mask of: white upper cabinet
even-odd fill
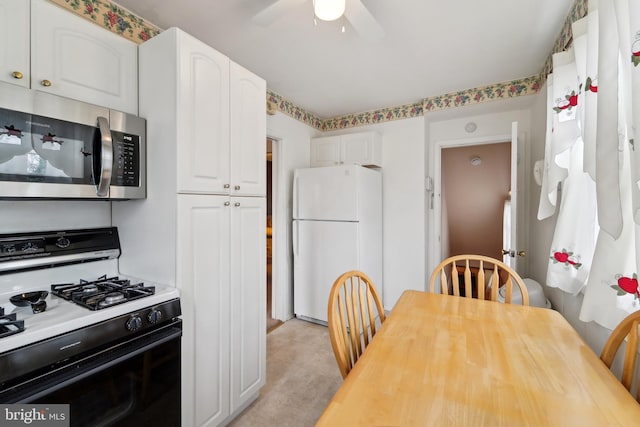
[[[185,33],[170,28],[176,51],[172,52],[164,39],[152,40],[148,46],[151,50],[150,54],[156,56],[157,66],[170,66],[177,63],[179,74],[174,82],[155,79],[154,85],[177,84],[176,139],[178,143],[177,160],[177,192],[182,193],[199,193],[220,194],[229,193],[229,155],[229,59],[214,49]],[[141,74],[141,78],[153,79],[154,65]],[[157,99],[152,102],[162,103],[163,99]],[[149,65],[146,61],[140,65]]]
[[[344,164],[356,164],[364,166],[382,167],[382,139],[379,133],[371,131],[363,132],[335,136],[321,137],[311,139],[311,167],[315,167],[330,166]]]
[[[167,105],[164,119],[158,125],[173,135],[177,144],[177,175],[176,189],[178,193],[215,194],[238,196],[266,196],[266,82],[233,62],[219,52],[177,28],[171,28],[140,46],[140,91],[146,99],[141,99],[140,114],[145,118],[148,111],[158,105]],[[149,138],[151,150],[153,141]]]
[[[57,6],[46,0],[32,0],[31,21],[31,88],[134,114],[138,114],[137,57],[137,44]]]
[[[30,4],[29,0],[0,0],[0,17],[3,17],[0,27],[0,81],[7,82],[29,88],[30,83],[30,25],[29,16]]]
[[[266,109],[265,105],[266,93],[266,81],[235,63],[230,62],[230,173],[231,195],[256,196],[266,196]]]
[[[341,161],[341,136],[331,136],[329,137],[324,137],[312,138],[310,147],[311,159],[311,167],[315,167],[339,165]]]
[[[46,0],[0,0],[0,17],[4,18],[0,27],[0,80],[14,84],[134,114],[138,113],[137,47],[138,45]]]

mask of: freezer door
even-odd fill
[[[303,169],[297,169],[294,174],[294,200],[293,219],[301,219],[343,221],[358,221],[358,207],[359,199],[358,184],[359,166],[349,165],[345,166],[326,167]]]
[[[359,268],[358,240],[359,224],[352,222],[293,221],[294,255],[294,309],[296,316],[323,322],[327,322],[327,308],[329,293],[334,282],[342,273]]]

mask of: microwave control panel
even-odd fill
[[[113,140],[113,172],[111,181],[111,185],[130,187],[135,187],[139,186],[140,179],[140,172],[139,168],[140,162],[140,136],[112,130],[111,132]]]

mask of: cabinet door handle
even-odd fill
[[[229,184],[224,184],[223,188],[227,189],[231,187],[230,186]]]
[[[235,207],[239,207],[240,206],[240,202],[235,202],[234,205]]]
[[[233,188],[237,191],[238,190],[240,190],[240,186],[238,185],[237,185]]]
[[[15,71],[11,74],[13,78],[17,79],[21,79],[23,78],[23,74],[22,73],[18,71]]]
[[[44,80],[42,80],[41,83],[42,86],[49,87],[52,85],[51,81],[50,81],[46,79]]]
[[[227,200],[224,204],[224,206],[229,206],[230,204],[229,200],[228,202]]]

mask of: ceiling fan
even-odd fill
[[[341,1],[329,0],[328,3],[344,3],[343,13],[339,12],[335,18],[329,19],[325,18],[321,11],[317,8],[328,0],[311,0],[313,4],[315,17],[322,20],[334,20],[344,15],[356,32],[364,38],[373,41],[381,39],[384,35],[384,31],[374,17],[364,5],[361,0],[351,0]],[[277,19],[285,14],[292,8],[298,5],[309,2],[310,0],[276,0],[276,1],[258,13],[253,18],[253,22],[264,26],[268,26]]]

